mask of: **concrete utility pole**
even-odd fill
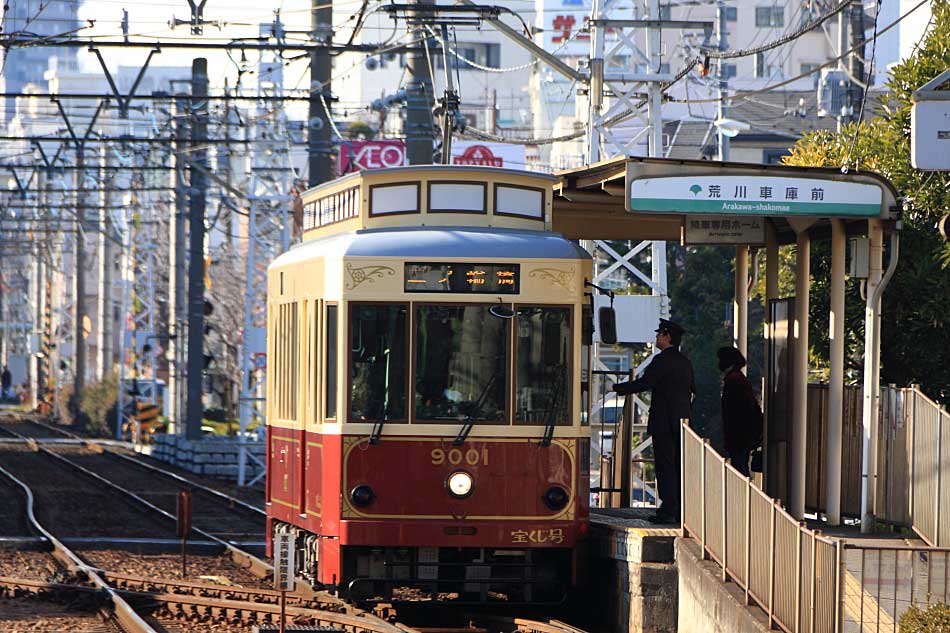
[[[864,57],[865,53],[864,37],[865,33],[863,21],[864,15],[863,4],[855,2],[849,8],[841,13],[850,13],[850,47],[860,46],[850,56],[850,75],[855,80],[869,84],[871,77],[865,77]],[[849,99],[853,112],[850,117],[852,121],[856,121],[860,113],[864,96],[864,89],[853,81],[849,81]]]
[[[99,184],[101,188],[99,204],[98,232],[98,257],[97,356],[96,376],[98,380],[105,379],[112,367],[112,300],[111,291],[112,251],[109,238],[111,234],[112,224],[109,219],[109,195],[105,169],[107,161],[107,146],[104,142],[100,147],[100,155]]]
[[[172,111],[175,140],[172,156],[174,163],[174,214],[169,226],[169,327],[168,353],[170,358],[169,371],[168,397],[171,404],[171,432],[180,432],[183,411],[182,402],[182,380],[184,365],[185,333],[184,323],[187,318],[184,299],[186,295],[186,224],[185,220],[187,203],[185,173],[185,163],[180,157],[186,149],[188,135],[187,98],[176,95]]]
[[[207,165],[207,151],[204,147],[207,136],[208,114],[208,88],[207,59],[195,58],[192,68],[192,97],[190,101],[192,127],[191,134],[193,161],[204,169],[190,169],[189,227],[190,231],[189,256],[187,404],[186,437],[191,440],[200,439],[203,410],[202,395],[204,323],[204,223],[207,183],[206,175]]]
[[[838,27],[838,51],[839,55],[843,55],[848,49],[848,27],[849,19],[848,17],[849,11],[846,9],[838,13],[837,19]],[[837,124],[836,129],[840,134],[843,124],[850,120],[850,116],[843,111],[838,111],[836,115]],[[842,72],[847,70],[847,61],[845,57],[841,57],[838,62],[838,67]],[[844,80],[846,95],[850,95],[851,89],[851,82],[846,76]],[[846,98],[842,107],[842,110],[849,105],[850,98]]]
[[[312,187],[332,179],[331,160],[332,153],[330,116],[329,109],[331,105],[331,65],[330,48],[319,44],[329,44],[333,33],[332,25],[333,13],[332,0],[312,0],[311,21],[314,41],[318,44],[311,53],[310,64],[311,83],[310,88],[308,135],[308,185]]]
[[[728,81],[723,70],[724,62],[721,58],[718,62],[718,119],[723,122],[729,116],[729,106],[726,100],[728,92]],[[723,0],[717,0],[717,45],[720,52],[728,50],[726,10]],[[718,160],[724,162],[729,160],[730,138],[724,131],[723,126],[717,126]]]
[[[433,142],[434,132],[431,108],[433,92],[431,72],[424,50],[423,42],[428,36],[425,27],[420,24],[413,32],[407,68],[411,78],[406,88],[406,99],[404,129],[408,161],[411,165],[422,164],[431,164],[433,160]],[[410,0],[410,4],[415,5],[422,4],[421,0]],[[449,60],[443,60],[447,64]]]
[[[83,318],[85,314],[85,252],[84,237],[86,230],[85,207],[85,150],[84,143],[78,143],[76,149],[76,224],[76,232],[74,242],[74,268],[73,286],[74,297],[73,316],[74,338],[74,374],[73,393],[71,407],[72,411],[78,411],[79,397],[84,387],[86,355],[83,327]]]

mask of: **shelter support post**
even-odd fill
[[[793,517],[799,520],[803,519],[805,510],[807,419],[809,300],[810,274],[810,237],[806,228],[802,228],[797,235],[795,320],[794,325],[795,345],[794,356],[794,368],[792,384],[793,420],[792,427],[789,492],[789,511]]]
[[[770,301],[779,298],[778,275],[779,252],[777,234],[775,227],[771,220],[765,219],[766,241],[765,289],[766,299],[766,315],[770,313]],[[769,473],[769,464],[771,457],[768,450],[770,438],[770,427],[771,421],[768,417],[769,405],[768,400],[769,396],[767,388],[763,390],[762,407],[766,417],[763,427],[763,436],[762,440],[763,452],[762,474],[763,478],[762,485],[763,490],[770,490]],[[765,368],[771,368],[772,364],[770,341],[773,335],[771,328],[771,320],[768,316],[765,320],[764,334],[765,338]],[[766,369],[766,375],[769,375],[771,369]]]
[[[874,524],[873,507],[873,484],[871,480],[875,467],[873,456],[873,442],[876,425],[877,401],[877,388],[879,372],[880,318],[879,294],[877,290],[883,275],[883,227],[880,219],[875,218],[868,221],[869,254],[869,267],[866,294],[864,374],[862,423],[863,427],[862,450],[861,511],[861,529],[863,533],[871,532]]]
[[[747,338],[748,318],[748,289],[749,267],[749,246],[739,244],[736,248],[735,263],[735,282],[733,311],[734,317],[734,345],[742,353],[743,357],[748,357],[748,342]]]
[[[831,219],[831,260],[830,318],[829,327],[830,351],[829,402],[827,432],[826,500],[825,509],[828,524],[834,526],[840,525],[840,519],[844,377],[845,265],[845,252],[846,238],[844,221],[840,219]]]

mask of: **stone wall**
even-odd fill
[[[188,470],[199,475],[236,480],[238,475],[238,445],[235,437],[209,436],[200,440],[192,441],[178,435],[156,434],[151,449],[151,455],[160,460]],[[249,457],[247,461],[246,476],[250,480],[262,471],[265,458],[265,447],[263,443],[253,443],[248,445],[249,453],[260,459],[260,464]]]
[[[592,515],[591,524],[591,555],[590,568],[591,586],[595,612],[600,616],[598,624],[602,629],[618,633],[675,633],[677,629],[677,571],[673,556],[674,530],[636,528],[602,522]]]

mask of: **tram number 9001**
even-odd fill
[[[482,448],[480,451],[473,448],[465,450],[454,448],[447,451],[438,447],[430,452],[431,464],[435,466],[440,466],[447,463],[454,466],[460,465],[464,463],[470,466],[476,466],[481,465],[486,467],[489,463],[489,453],[487,448]]]

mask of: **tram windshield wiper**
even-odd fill
[[[551,445],[556,425],[559,408],[559,404],[564,394],[563,392],[564,376],[566,368],[563,364],[559,364],[556,368],[552,381],[553,385],[552,394],[546,418],[545,431],[539,445],[542,447],[547,447]]]
[[[471,413],[467,416],[463,425],[453,442],[453,446],[461,446],[467,438],[473,427],[477,417],[480,415],[491,388],[498,376],[497,368],[483,387],[479,396],[474,403]]]

